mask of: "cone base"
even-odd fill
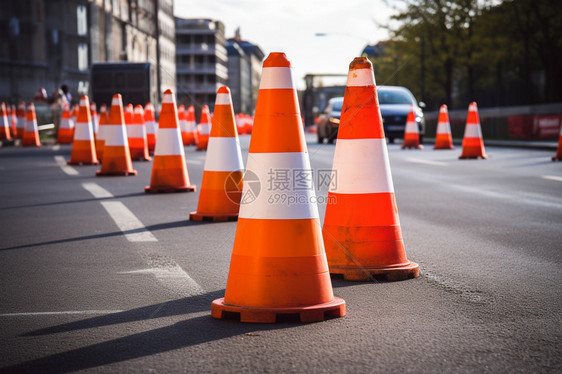
[[[562,161],[562,157],[558,157],[554,156],[556,157],[552,157],[552,161]]]
[[[459,156],[459,159],[479,159],[477,158],[487,159],[487,156],[485,155],[469,156],[461,156],[463,155]]]
[[[99,161],[92,161],[88,162],[80,161],[72,161],[72,160],[67,162],[67,165],[98,165],[99,163]]]
[[[404,145],[400,148],[403,149],[420,149],[420,150],[424,148],[423,145]]]
[[[204,221],[215,222],[219,222],[238,221],[238,213],[232,214],[207,213],[190,212],[189,219],[192,221],[196,221],[200,222]]]
[[[145,189],[145,193],[165,193],[186,192],[192,192],[196,191],[196,185],[191,185],[189,186],[182,187],[164,186],[146,186]]]
[[[419,276],[419,264],[410,261],[408,264],[395,267],[379,267],[375,268],[355,267],[346,267],[330,266],[330,274],[343,276],[344,280],[349,281],[370,281],[374,279],[380,281],[397,281],[415,278]]]
[[[344,300],[336,297],[331,302],[320,304],[300,307],[288,308],[263,308],[249,307],[229,305],[224,303],[224,298],[217,299],[212,302],[211,309],[211,316],[216,319],[226,319],[234,317],[239,318],[240,322],[249,323],[275,323],[279,321],[289,320],[293,321],[298,315],[298,321],[305,323],[323,321],[327,319],[342,317],[346,315],[346,305]]]
[[[96,172],[96,176],[134,176],[138,175],[136,170],[124,171],[103,171],[99,170],[97,171]]]
[[[434,150],[447,149],[454,149],[454,146],[452,145],[448,146],[445,146],[433,147]]]

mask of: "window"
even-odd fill
[[[87,44],[81,42],[78,46],[78,69],[81,70],[87,70],[88,68],[88,48]]]
[[[87,35],[87,13],[86,6],[82,5],[78,5],[77,8],[77,31],[78,35]]]

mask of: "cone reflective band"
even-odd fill
[[[105,143],[106,132],[107,116],[107,112],[106,105],[102,104],[100,107],[99,120],[99,126],[98,135],[95,140],[95,144],[97,157],[99,162],[101,162],[103,154],[103,150]]]
[[[559,138],[556,155],[553,158],[552,156],[552,161],[562,161],[562,125],[561,123],[560,129]]]
[[[22,139],[23,137],[25,127],[26,119],[26,107],[25,102],[20,102],[17,109],[16,113],[17,121],[17,138]]]
[[[0,140],[4,139],[9,141],[12,140],[9,121],[6,104],[3,101],[0,105]]]
[[[201,124],[197,125],[196,134],[196,150],[206,150],[208,145],[209,138],[211,127],[211,117],[208,105],[204,105],[202,108],[201,117]]]
[[[446,105],[442,105],[440,109],[437,127],[436,134],[434,149],[454,149],[452,138],[450,125],[448,113]]]
[[[63,106],[63,110],[57,136],[57,144],[68,144],[72,143],[74,134],[74,125],[71,113],[69,107],[66,102]]]
[[[154,107],[150,102],[145,105],[144,116],[145,125],[146,125],[147,143],[149,154],[154,152],[157,134],[157,127],[154,114]]]
[[[406,257],[399,220],[386,143],[372,66],[367,58],[354,58],[350,65],[334,157],[333,168],[323,230],[323,235],[330,273],[343,275],[346,280],[364,281],[379,277],[389,280],[401,280],[415,277],[419,275],[418,265],[409,261]]]
[[[132,160],[149,161],[152,159],[149,155],[144,118],[144,112],[141,105],[137,105],[134,110],[131,124],[127,125],[129,146]]]
[[[40,147],[41,145],[39,137],[38,128],[35,110],[34,104],[30,103],[28,106],[26,116],[27,117],[22,140],[22,146],[35,146]]]
[[[162,108],[160,112],[158,136],[156,141],[150,186],[145,187],[145,192],[149,193],[170,192],[188,192],[196,190],[196,186],[191,184],[189,178],[185,158],[185,153],[182,142],[175,99],[173,92],[169,89],[164,92],[162,103]]]
[[[197,211],[190,214],[190,220],[201,221],[220,221],[237,220],[243,183],[243,165],[238,136],[236,128],[230,90],[226,87],[220,87],[217,91],[214,114],[212,118],[213,124],[210,135],[201,186]]]
[[[462,145],[462,153],[459,159],[474,159],[480,157],[484,159],[488,158],[485,152],[482,134],[476,102],[470,103],[468,113],[465,130]]]
[[[97,112],[97,107],[96,105],[93,101],[90,106],[90,111],[92,123],[92,128],[94,137],[94,141],[97,137],[99,130],[99,116]]]
[[[408,148],[423,149],[423,147],[420,143],[419,131],[417,123],[413,105],[412,105],[407,117],[402,148],[403,149]]]
[[[86,164],[84,165],[98,164],[95,148],[91,115],[89,105],[89,100],[87,96],[83,96],[80,100],[80,103],[75,130],[73,143],[72,147],[71,158],[67,163],[71,165]]]
[[[120,94],[115,94],[113,97],[108,122],[106,125],[105,138],[101,169],[96,172],[96,176],[105,176],[136,175],[137,171],[133,169],[129,150],[128,141],[126,133],[122,98]]]
[[[250,143],[247,170],[245,175],[242,199],[227,284],[224,298],[213,301],[211,312],[213,318],[223,318],[234,313],[239,315],[242,322],[268,323],[276,322],[277,317],[286,314],[298,315],[301,322],[312,322],[345,315],[345,303],[342,299],[334,298],[321,236],[312,178],[299,179],[301,189],[275,190],[288,174],[311,172],[297,97],[289,61],[283,53],[271,53],[264,62],[256,109],[255,125]],[[276,194],[298,200],[290,204],[275,198]]]
[[[184,141],[185,146],[187,141],[187,145],[192,145],[196,144],[195,141],[196,123],[195,114],[195,110],[193,105],[190,105],[187,110],[186,115],[186,122],[187,130],[186,137]]]

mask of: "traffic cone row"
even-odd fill
[[[77,165],[82,164],[87,165],[98,164],[94,140],[93,129],[89,100],[87,96],[83,96],[80,100],[79,111],[77,116],[77,120],[72,147],[71,158],[68,162],[69,165]]]
[[[418,125],[416,122],[416,117],[414,111],[413,104],[407,116],[403,141],[402,149],[408,148],[423,149],[423,145],[420,144],[420,138]]]
[[[184,145],[194,145],[195,143],[196,120],[195,117],[195,110],[193,105],[190,105],[186,112],[186,131],[185,138],[182,132],[182,137],[184,141]]]
[[[127,125],[129,146],[131,157],[132,160],[149,161],[151,160],[148,148],[146,130],[144,119],[144,112],[141,105],[137,105],[134,109],[131,123]]]
[[[57,144],[71,144],[74,136],[74,130],[75,124],[71,113],[69,109],[69,106],[66,102],[63,107],[63,110],[57,136]]]
[[[208,105],[203,105],[201,113],[201,122],[197,125],[195,137],[196,146],[196,150],[206,150],[208,145],[210,130],[211,132],[211,117]]]
[[[3,101],[0,105],[0,140],[6,140],[11,141],[12,137],[10,127],[9,117],[8,116],[6,104]]]
[[[476,102],[472,102],[469,106],[467,119],[462,146],[463,147],[461,156],[459,156],[459,159],[474,159],[480,157],[483,159],[487,158],[484,148],[482,133],[480,124]]]
[[[146,127],[147,144],[149,153],[154,153],[157,135],[157,126],[154,113],[154,107],[150,102],[145,105],[144,112],[144,119]]]
[[[23,133],[22,142],[22,146],[33,146],[40,147],[41,145],[39,137],[37,120],[36,116],[35,107],[33,103],[29,103],[27,108],[26,121]]]

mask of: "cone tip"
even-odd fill
[[[167,89],[164,93],[164,95],[173,95],[173,91],[171,89]]]
[[[218,89],[217,93],[219,94],[221,93],[226,94],[230,94],[231,91],[230,90],[227,86],[222,86]]]
[[[443,104],[440,108],[440,110],[441,112],[446,111],[447,111],[448,108],[446,104]]]
[[[281,52],[271,52],[264,62],[262,67],[291,67],[290,61],[286,57],[285,53]]]
[[[122,95],[118,93],[113,95],[113,99],[122,98],[121,96]]]
[[[365,57],[355,57],[353,61],[350,63],[349,68],[350,70],[363,69],[368,69],[373,70],[372,63]]]

